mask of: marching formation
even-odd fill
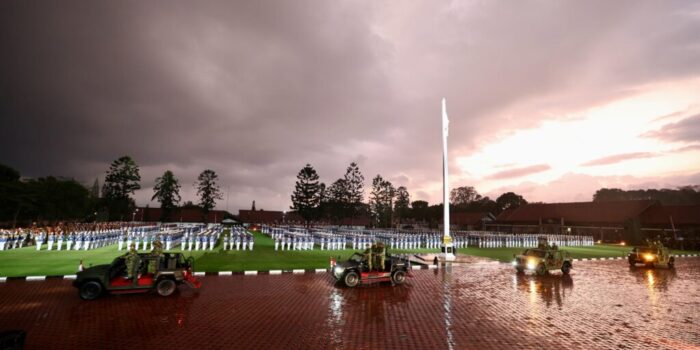
[[[442,232],[417,232],[411,233],[399,231],[366,229],[362,230],[349,230],[334,228],[314,228],[310,229],[288,226],[262,226],[261,231],[269,236],[274,240],[275,250],[310,250],[316,248],[322,250],[340,250],[350,248],[354,250],[368,248],[373,244],[379,242],[392,249],[404,250],[427,249],[440,249],[442,242]],[[567,235],[512,234],[495,232],[473,231],[457,231],[452,233],[452,240],[454,248],[462,248],[473,247],[478,248],[527,247],[536,247],[538,243],[538,237],[546,237],[549,241],[561,246],[592,246],[594,241],[592,236]]]
[[[37,251],[86,250],[99,248],[116,243],[123,231],[120,223],[107,223],[105,224],[71,224],[41,227],[24,228],[8,230],[0,230],[0,251],[4,250],[17,249],[27,246],[33,246]]]

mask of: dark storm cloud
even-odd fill
[[[629,160],[644,158],[649,158],[659,156],[659,154],[647,152],[637,152],[631,153],[620,154],[609,156],[604,157],[597,159],[592,160],[581,165],[583,166],[595,166],[615,164],[621,162]]]
[[[694,142],[700,140],[700,114],[680,120],[679,122],[666,124],[659,130],[647,133],[645,136],[673,142],[681,141],[684,142]]]
[[[169,168],[183,182],[184,199],[194,199],[192,185],[198,173],[207,167],[219,172],[223,189],[231,187],[230,208],[248,207],[253,199],[266,210],[287,208],[296,172],[309,161],[327,184],[341,176],[349,162],[359,160],[367,182],[378,173],[419,194],[435,196],[430,184],[440,180],[439,100],[446,96],[451,120],[450,140],[453,156],[474,152],[479,143],[511,130],[536,126],[543,120],[542,109],[555,118],[567,110],[610,99],[639,84],[688,76],[700,71],[698,7],[686,2],[564,2],[554,5],[536,2],[411,2],[397,6],[392,2],[267,1],[263,2],[186,1],[68,1],[55,2],[3,1],[0,5],[0,161],[18,168],[25,176],[69,175],[87,183],[104,174],[109,162],[124,154],[133,156],[141,166],[144,190],[136,195],[138,203],[148,202],[153,179]]]

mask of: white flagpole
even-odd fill
[[[443,244],[441,256],[445,261],[455,261],[455,256],[453,250],[452,240],[450,234],[450,225],[449,210],[450,206],[449,197],[448,159],[447,141],[449,128],[449,122],[446,110],[446,101],[444,97],[442,100],[442,130],[443,152],[443,195],[444,217],[444,224],[443,222],[444,229]]]

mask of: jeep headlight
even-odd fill
[[[517,261],[515,260],[513,260],[512,263],[513,266],[517,266]]]
[[[645,261],[652,261],[654,260],[654,256],[651,254],[646,254],[643,256]]]
[[[532,270],[534,270],[536,265],[534,259],[529,259],[527,262],[527,269]]]
[[[344,268],[340,266],[336,266],[334,269],[334,273],[336,276],[340,276],[343,273],[344,269]]]

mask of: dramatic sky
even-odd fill
[[[297,172],[310,162],[327,184],[341,176],[350,162],[358,162],[369,186],[376,173],[408,188],[412,198],[440,202],[441,179],[440,98],[446,97],[450,119],[450,154],[451,186],[470,185],[493,198],[506,191],[515,191],[531,201],[587,201],[599,187],[642,188],[700,184],[700,4],[696,1],[245,1],[40,1],[10,0],[0,2],[0,161],[18,169],[26,177],[53,175],[71,177],[90,186],[97,176],[102,180],[111,160],[130,154],[140,165],[143,189],[136,193],[137,204],[149,204],[154,179],[170,168],[183,184],[183,200],[196,200],[193,187],[197,174],[208,167],[218,172],[222,189],[229,194],[228,209],[248,208],[254,199],[258,209],[286,210]],[[226,209],[226,198],[217,207]]]

